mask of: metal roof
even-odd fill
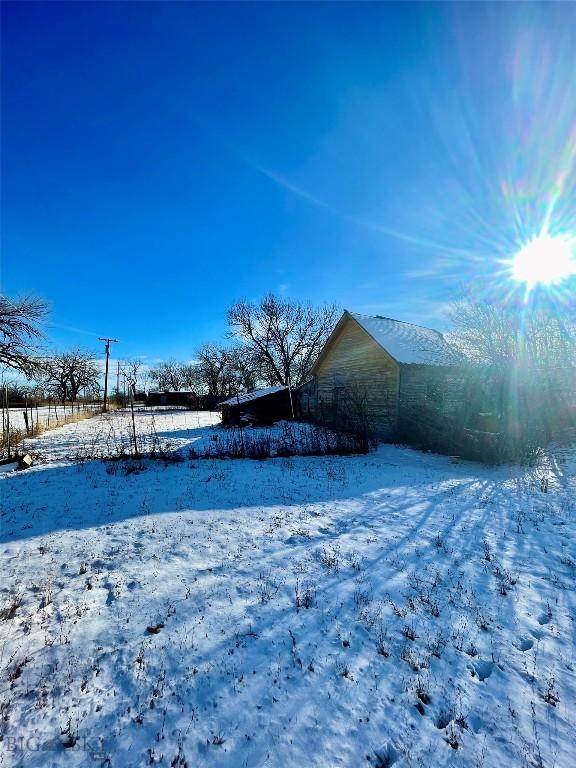
[[[236,405],[251,401],[287,389],[287,387],[282,385],[278,386],[275,386],[259,389],[249,393],[235,395],[220,403],[219,406],[226,405]]]

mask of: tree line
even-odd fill
[[[9,393],[12,399],[51,397],[60,402],[76,403],[81,392],[96,394],[99,387],[99,369],[91,354],[78,348],[61,353],[45,354],[39,345],[43,337],[42,324],[48,316],[48,304],[38,297],[28,296],[13,300],[0,295],[0,369],[19,374],[20,381],[12,382]]]
[[[160,391],[194,390],[197,394],[224,398],[240,392],[249,392],[260,386],[281,385],[295,387],[304,381],[310,367],[328,337],[338,317],[337,305],[314,307],[308,303],[291,300],[270,293],[258,302],[238,301],[228,309],[228,344],[206,343],[197,349],[191,362],[168,360],[149,368],[139,360],[130,360],[123,363],[120,371],[130,394],[134,396],[149,383]],[[43,336],[41,325],[48,313],[48,306],[43,300],[33,297],[11,300],[3,295],[0,299],[0,366],[17,372],[26,378],[28,385],[19,387],[21,394],[49,396],[59,401],[75,403],[81,395],[100,396],[102,371],[92,352],[78,348],[48,355],[42,352],[40,345]]]
[[[238,301],[231,306],[227,314],[229,344],[206,343],[196,350],[193,363],[183,363],[173,360],[162,362],[148,372],[158,390],[194,390],[199,394],[225,398],[240,392],[249,392],[260,386],[278,385],[296,387],[305,381],[311,366],[338,320],[339,308],[333,304],[315,307],[310,304],[287,299],[269,293],[258,302]]]
[[[65,351],[48,353],[41,346],[44,335],[42,327],[48,316],[49,310],[48,303],[38,297],[26,296],[13,300],[5,296],[0,296],[0,370],[5,380],[7,371],[17,375],[6,384],[9,402],[18,402],[36,400],[53,400],[59,403],[76,404],[81,397],[85,399],[98,399],[101,395],[101,381],[102,371],[94,354],[90,351],[77,347]]]
[[[207,343],[198,348],[190,362],[167,360],[149,369],[139,360],[126,361],[120,370],[133,397],[148,382],[160,391],[192,390],[200,394],[223,398],[263,386],[279,385],[296,387],[306,380],[310,368],[337,322],[340,310],[333,303],[318,307],[269,293],[258,302],[236,301],[227,312],[228,333],[226,344]],[[448,342],[459,352],[462,365],[509,372],[562,370],[573,376],[576,363],[576,310],[566,305],[527,304],[519,308],[506,301],[490,301],[468,294],[451,306],[452,329],[447,335]],[[33,296],[15,300],[0,295],[0,368],[16,371],[26,378],[31,386],[60,401],[76,402],[80,395],[99,396],[102,373],[93,353],[79,348],[49,355],[39,348],[43,335],[41,326],[48,313],[47,303]]]

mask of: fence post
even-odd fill
[[[2,401],[2,445],[4,445],[5,439],[5,412],[4,391],[4,387],[2,387],[1,397]]]
[[[5,387],[5,394],[6,414],[7,418],[6,419],[7,448],[7,454],[9,460],[11,457],[10,430],[10,414],[9,410],[8,389],[7,384]]]

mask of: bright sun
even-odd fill
[[[526,283],[528,288],[532,288],[537,284],[550,285],[558,283],[572,275],[576,275],[576,252],[574,240],[561,235],[553,236],[543,233],[531,240],[520,249],[513,259],[511,265],[513,278],[518,281]]]

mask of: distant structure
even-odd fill
[[[311,370],[311,380],[297,391],[299,416],[339,427],[364,428],[380,440],[403,439],[409,441],[419,411],[435,411],[439,417],[452,410],[462,397],[460,358],[438,331],[385,317],[360,315],[345,311],[330,336]]]
[[[146,404],[149,406],[182,406],[194,409],[198,408],[198,395],[193,391],[167,391],[163,392],[149,392],[147,398]]]
[[[242,424],[265,425],[279,420],[292,418],[289,388],[285,386],[273,386],[267,388],[259,389],[250,393],[240,394],[227,399],[219,404],[222,411],[222,424],[229,426],[234,426]]]

